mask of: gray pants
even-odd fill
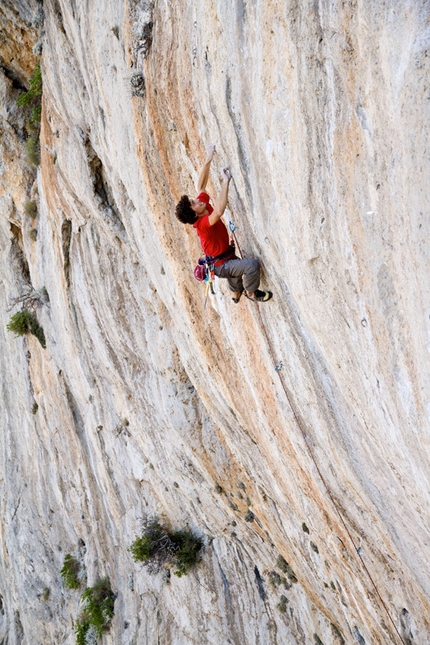
[[[215,267],[214,271],[216,276],[228,279],[229,289],[233,292],[238,292],[244,289],[249,292],[253,292],[258,289],[260,281],[260,264],[258,260],[252,259],[234,259],[226,261],[223,265]]]

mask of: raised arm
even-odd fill
[[[206,160],[200,171],[196,186],[198,192],[205,191],[209,175],[210,166],[215,152],[215,145],[211,144],[207,150],[207,155]]]
[[[217,199],[215,204],[213,213],[209,216],[208,220],[210,225],[212,226],[220,219],[224,212],[227,204],[229,184],[232,178],[229,168],[223,168],[223,179],[221,191]]]

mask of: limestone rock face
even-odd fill
[[[66,553],[80,557],[90,584],[107,575],[116,594],[114,620],[102,642],[114,644],[212,645],[351,644],[428,644],[430,631],[429,332],[429,4],[422,0],[279,1],[47,0],[42,3],[3,1],[0,10],[1,164],[0,168],[1,474],[0,641],[12,645],[74,643],[81,593],[64,589],[60,572]],[[233,219],[242,253],[262,260],[262,284],[275,294],[270,304],[232,303],[226,282],[218,280],[205,308],[205,288],[191,277],[201,251],[195,231],[174,219],[174,206],[182,193],[194,194],[197,174],[211,140],[218,145],[208,190],[214,198],[220,189],[219,166],[230,164],[233,176],[225,220]],[[141,530],[143,516],[164,515],[174,528],[189,526],[205,543],[202,561],[187,577],[152,575],[133,562],[128,547]],[[40,167],[30,167],[25,154],[26,123],[16,100],[40,59],[43,78]],[[5,326],[19,307],[12,299],[45,288],[34,309],[46,336],[46,350],[32,335],[15,339]],[[23,211],[29,198],[38,204],[33,220]]]

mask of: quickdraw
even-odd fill
[[[212,262],[211,264],[207,263],[207,270],[208,268],[207,274],[205,280],[207,283],[205,295],[204,308],[205,310],[206,308],[208,297],[209,292],[213,295],[215,294],[214,285],[213,287],[215,275],[214,270],[214,265]]]

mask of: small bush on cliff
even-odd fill
[[[40,65],[38,63],[30,79],[29,86],[29,90],[20,94],[16,101],[17,105],[23,108],[27,116],[26,121],[26,125],[29,135],[26,141],[26,149],[28,158],[30,163],[37,166],[40,162],[40,146],[39,142],[42,101],[42,77]]]
[[[178,545],[178,550],[174,558],[173,564],[176,568],[175,575],[179,577],[187,574],[192,567],[200,561],[199,551],[203,548],[203,542],[201,538],[193,535],[191,531],[187,529],[176,531],[173,535],[173,541]]]
[[[81,619],[76,622],[75,629],[76,641],[77,645],[85,645],[86,636],[89,629],[89,623],[85,622]]]
[[[87,645],[92,634],[96,640],[109,628],[114,612],[115,595],[112,591],[109,578],[97,579],[93,586],[86,589],[82,594],[83,610],[79,619],[76,624],[75,632],[77,645]]]
[[[35,201],[33,200],[27,200],[24,205],[24,211],[27,216],[32,219],[36,218],[37,212],[37,205]]]
[[[27,151],[27,157],[30,162],[33,166],[38,166],[40,163],[40,150],[39,133],[32,133],[27,139],[25,143],[26,153]]]
[[[46,342],[43,329],[39,324],[35,315],[26,309],[25,309],[13,315],[7,325],[7,330],[14,332],[16,337],[28,334],[34,335],[39,341],[43,348],[46,348]]]
[[[188,529],[172,531],[167,525],[161,524],[158,517],[145,517],[143,523],[143,534],[132,543],[129,549],[135,562],[143,562],[150,573],[157,573],[163,568],[170,566],[176,569],[174,572],[176,576],[180,577],[187,574],[192,567],[200,561],[199,553],[203,546],[203,540],[195,535]]]
[[[17,99],[16,102],[18,106],[26,108],[31,108],[31,113],[30,117],[32,121],[40,122],[41,114],[42,79],[40,64],[37,64],[29,83],[30,86],[28,91],[20,94]]]
[[[61,568],[60,574],[66,587],[70,589],[79,589],[81,585],[81,581],[79,575],[81,567],[77,559],[68,553],[65,557],[62,569]]]

